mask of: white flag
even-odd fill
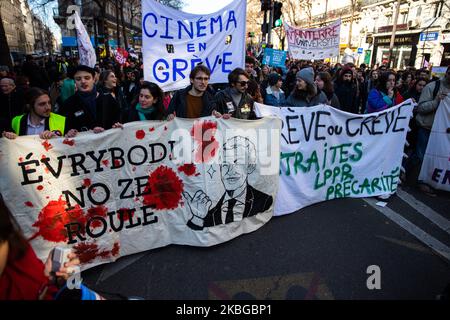
[[[77,36],[77,41],[79,53],[80,60],[80,64],[88,66],[92,68],[96,65],[96,55],[88,34],[85,28],[77,11],[75,11],[75,24]]]

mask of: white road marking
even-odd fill
[[[409,194],[400,188],[397,188],[397,196],[416,210],[421,214],[427,218],[440,228],[449,234],[450,234],[450,221],[445,218],[426,205]]]
[[[391,209],[387,207],[380,207],[374,204],[378,201],[376,199],[368,198],[364,198],[362,199],[372,207],[400,226],[418,239],[440,255],[446,259],[450,261],[450,248],[435,238],[431,236],[421,229]]]

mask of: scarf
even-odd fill
[[[391,98],[383,92],[381,92],[384,102],[386,103],[388,107],[392,107],[394,105],[395,93],[393,97],[394,98]]]
[[[88,108],[88,109],[96,118],[96,103],[97,91],[95,87],[95,85],[93,89],[91,92],[84,92],[78,91],[78,93],[81,99]]]
[[[147,117],[147,116],[151,115],[154,111],[154,107],[147,108],[145,109],[141,107],[140,103],[139,102],[136,106],[136,109],[138,113],[140,121],[141,120],[148,120]]]

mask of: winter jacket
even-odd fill
[[[171,100],[167,111],[167,115],[175,113],[176,116],[182,118],[187,118],[187,96],[188,92],[192,89],[192,84],[186,88],[175,92]],[[213,96],[208,89],[204,93],[202,97],[203,106],[201,114],[201,117],[210,116],[213,110],[212,105]]]
[[[286,104],[286,98],[284,93],[280,88],[279,94],[279,98],[277,99],[273,92],[271,87],[269,86],[265,89],[266,93],[264,100],[264,104],[272,106],[285,106]]]
[[[256,115],[254,111],[254,102],[252,98],[249,94],[243,94],[238,105],[236,105],[232,97],[232,89],[233,88],[229,87],[221,91],[220,91],[215,95],[213,103],[213,109],[221,113],[222,114],[226,113],[230,113],[232,117],[240,119],[245,119],[252,120],[256,119]]]
[[[436,81],[431,82],[425,86],[421,94],[418,105],[417,110],[416,121],[419,126],[423,128],[431,130],[434,120],[435,114],[440,102],[438,98],[439,94],[450,94],[450,84],[446,83],[444,79],[441,79],[439,89],[435,97],[433,99],[433,92],[435,88]]]
[[[309,99],[297,99],[293,96],[293,92],[286,101],[287,106],[300,107],[309,107],[321,104],[327,104],[327,98],[324,92],[320,91],[319,92],[319,93],[315,95],[312,99],[308,100]]]

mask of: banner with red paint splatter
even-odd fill
[[[42,140],[37,136],[23,136],[13,140],[0,138],[0,191],[7,205],[40,258],[45,259],[51,249],[57,246],[72,248],[79,256],[82,263],[82,270],[102,263],[114,261],[119,257],[172,244],[203,246],[216,245],[257,229],[263,225],[272,217],[274,200],[278,186],[281,120],[272,117],[255,121],[208,118],[194,120],[177,118],[171,122],[140,121],[126,124],[123,129],[111,129],[99,134],[81,133],[73,139],[61,138]]]

